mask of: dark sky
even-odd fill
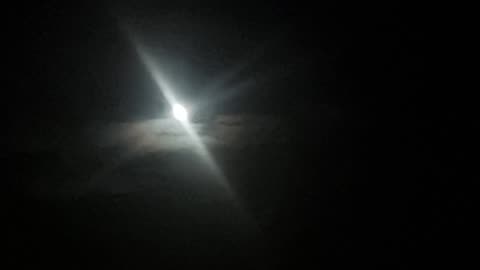
[[[410,13],[406,17],[400,8],[350,7],[346,8],[330,5],[293,7],[279,3],[267,3],[226,7],[211,7],[207,5],[177,4],[162,4],[154,1],[143,3],[66,4],[46,1],[27,8],[21,7],[15,8],[13,50],[8,57],[17,71],[12,79],[15,90],[10,104],[16,109],[23,105],[29,109],[16,111],[15,116],[27,119],[33,114],[44,120],[61,121],[62,125],[82,125],[94,120],[121,120],[138,117],[155,117],[158,105],[157,91],[142,66],[126,33],[124,25],[128,25],[151,50],[167,64],[172,80],[176,80],[187,97],[204,100],[239,85],[247,85],[235,94],[235,102],[221,102],[218,106],[225,110],[256,111],[261,110],[275,112],[299,108],[317,107],[319,103],[347,106],[381,103],[375,100],[383,95],[400,100],[408,100],[422,84],[419,74],[422,70],[422,27],[418,22],[420,14]],[[206,89],[208,85],[236,71],[219,89]]]
[[[293,7],[279,3],[267,3],[226,7],[213,7],[183,3],[175,5],[152,1],[141,3],[66,4],[48,1],[28,8],[18,7],[15,11],[13,50],[8,57],[17,71],[11,78],[16,89],[11,104],[15,108],[28,105],[28,110],[19,110],[14,116],[28,118],[38,113],[40,118],[56,118],[66,124],[77,126],[93,120],[119,120],[138,117],[153,117],[157,112],[157,91],[142,66],[126,33],[125,24],[133,28],[135,33],[168,67],[172,80],[176,80],[187,97],[197,100],[208,99],[235,86],[247,84],[230,104],[228,99],[219,106],[226,110],[255,111],[262,110],[276,112],[301,107],[316,107],[320,103],[346,106],[383,103],[375,100],[382,97],[395,99],[397,103],[408,100],[422,85],[420,74],[423,68],[422,49],[423,29],[419,22],[421,14],[407,13],[398,7],[340,7],[336,5],[304,6]],[[204,89],[230,71],[238,71],[219,89]]]
[[[66,264],[88,253],[95,253],[88,266],[111,262],[111,258],[132,256],[126,265],[143,268],[150,264],[162,266],[161,256],[188,261],[203,255],[202,262],[213,266],[211,258],[223,257],[219,265],[235,265],[246,254],[254,254],[249,264],[266,266],[291,265],[301,268],[311,263],[318,266],[339,265],[414,265],[416,260],[455,260],[467,257],[465,234],[453,232],[467,224],[471,197],[464,184],[453,179],[468,178],[462,168],[466,154],[456,133],[466,125],[454,108],[444,106],[448,96],[430,90],[425,81],[428,13],[426,9],[413,5],[343,5],[330,2],[315,6],[275,1],[256,1],[262,3],[211,5],[198,1],[104,1],[100,3],[39,1],[34,4],[9,6],[4,65],[8,71],[3,93],[7,119],[4,132],[2,161],[15,176],[10,178],[12,227],[19,240],[12,239],[14,250],[50,265],[46,252],[61,253],[62,247],[67,247]],[[117,200],[114,192],[99,191],[80,200],[39,200],[25,195],[32,186],[52,185],[90,177],[97,167],[111,167],[98,159],[100,152],[78,134],[105,124],[147,120],[166,116],[167,104],[136,52],[128,33],[132,33],[159,62],[168,77],[175,81],[179,97],[198,105],[199,114],[215,115],[230,114],[268,115],[283,119],[294,138],[292,143],[274,149],[248,150],[230,158],[228,151],[218,150],[218,161],[227,173],[246,208],[262,228],[261,236],[253,234],[221,203],[211,208],[202,198],[225,199],[209,187],[185,186],[189,178],[207,179],[196,164],[179,156],[139,159],[105,178],[106,189],[133,189],[131,197]],[[114,183],[135,180],[153,191]],[[162,186],[147,179],[159,176],[169,184]],[[73,150],[60,153],[52,145]],[[191,217],[200,229],[190,229]],[[214,225],[210,227],[201,222],[202,216]]]

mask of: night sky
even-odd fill
[[[323,3],[319,5],[270,1],[216,5],[195,1],[107,1],[97,3],[53,1],[39,1],[33,4],[8,6],[7,30],[4,34],[4,66],[8,70],[2,93],[6,119],[2,140],[8,230],[7,242],[13,270],[22,266],[70,268],[103,267],[125,269],[223,267],[245,269],[277,269],[285,266],[294,269],[348,266],[411,266],[466,262],[474,252],[468,248],[473,208],[466,157],[469,148],[466,139],[471,123],[463,117],[456,98],[433,89],[426,82],[426,53],[433,48],[426,42],[430,12],[418,6]],[[139,54],[139,45],[161,68],[162,75],[172,81],[175,96],[191,106],[191,120],[218,171],[191,144],[190,138],[170,116],[170,106]]]

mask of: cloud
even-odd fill
[[[195,146],[188,134],[178,122],[170,118],[162,118],[150,120],[133,122],[114,123],[104,127],[100,132],[98,146],[105,148],[121,148],[122,150],[132,154],[137,153],[172,151],[194,148]],[[287,134],[286,130],[279,119],[270,116],[237,114],[235,115],[222,115],[218,116],[210,122],[206,123],[193,123],[192,126],[199,136],[203,143],[209,146],[238,147],[255,144],[279,143],[284,142]]]

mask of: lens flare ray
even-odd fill
[[[193,142],[196,151],[206,164],[217,181],[224,189],[234,197],[234,193],[230,186],[226,177],[213,158],[211,154],[203,143],[200,137],[195,131],[188,119],[188,111],[179,103],[175,97],[172,84],[168,80],[162,73],[160,68],[157,63],[153,61],[153,57],[147,53],[147,51],[139,42],[132,38],[134,46],[141,60],[154,80],[163,95],[172,108],[172,114],[180,123]]]

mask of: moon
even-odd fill
[[[181,122],[186,122],[188,119],[188,113],[187,109],[183,106],[177,103],[172,105],[172,114],[174,118]]]

